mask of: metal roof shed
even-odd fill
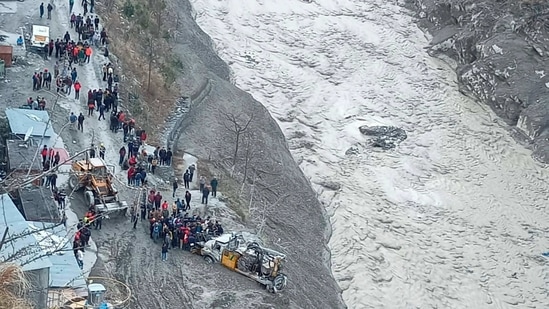
[[[28,233],[30,230],[30,226],[25,220],[7,193],[0,196],[0,228],[2,235],[8,226],[7,240],[0,251],[0,261],[7,262],[11,262],[20,265],[29,281],[32,288],[28,293],[25,298],[32,302],[36,308],[45,308],[47,304],[47,300],[49,284],[49,270],[52,265],[50,260],[42,249],[38,243],[39,241],[33,233]]]
[[[39,149],[37,154],[37,146],[28,146],[21,140],[7,140],[6,144],[6,148],[8,161],[8,168],[10,171],[17,170],[26,172],[30,167],[31,171],[35,172],[39,172],[43,171],[42,160]],[[44,138],[43,143],[47,145],[49,142],[49,138]],[[36,160],[32,161],[36,156]]]
[[[20,189],[18,193],[21,202],[21,206],[24,216],[27,221],[31,221],[55,223],[60,222],[60,216],[57,203],[53,200],[51,190],[42,186],[28,186]]]
[[[55,134],[50,123],[48,126],[49,119],[49,115],[47,111],[36,110],[15,108],[7,108],[5,112],[7,117],[12,134],[23,136],[28,132],[29,128],[32,128],[31,136],[39,136],[51,137]]]
[[[72,244],[67,230],[63,225],[55,226],[56,224],[39,222],[28,222],[37,229],[43,229],[49,227],[53,227],[47,231],[39,232],[39,238],[44,239],[41,244],[43,248],[46,252],[52,248],[61,249],[48,256],[52,265],[50,268],[50,288],[62,288],[85,289],[86,283],[84,276],[77,263],[72,250]]]
[[[27,271],[51,267],[52,265],[45,253],[38,244],[37,238],[32,234],[26,236],[22,236],[13,241],[4,244],[0,253],[0,261],[4,261],[15,254],[17,255],[9,261],[22,266],[23,271]],[[16,237],[21,234],[30,231],[29,225],[17,208],[7,193],[0,195],[0,204],[1,216],[5,218],[0,218],[0,230],[3,235],[6,227],[9,228],[7,236],[8,241],[12,237]],[[41,256],[41,258],[35,258]]]

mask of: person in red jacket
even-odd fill
[[[44,145],[43,149],[41,150],[42,162],[43,166],[46,162],[48,154],[48,150],[47,145]]]
[[[162,194],[161,196],[160,192],[156,192],[158,193],[156,194],[154,199],[155,201],[155,208],[158,209],[160,208],[162,199]]]
[[[146,131],[144,130],[141,131],[140,139],[142,142],[146,141],[147,137]]]
[[[161,209],[162,207],[162,211],[164,211],[168,210],[169,205],[167,201],[165,200],[162,204]]]
[[[130,166],[127,173],[128,181],[128,185],[133,185],[134,179],[134,178],[136,171],[134,166]]]
[[[78,80],[74,83],[73,87],[74,85],[75,93],[75,99],[79,100],[79,94],[81,87],[81,85],[79,81]]]

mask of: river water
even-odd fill
[[[395,3],[379,0],[315,0],[310,3],[297,0],[193,0],[198,24],[211,36],[220,55],[232,68],[236,85],[249,92],[269,109],[285,133],[295,158],[311,181],[330,215],[333,232],[329,245],[332,252],[332,271],[342,290],[345,302],[351,308],[491,308],[521,307],[542,308],[549,306],[549,287],[548,260],[540,255],[548,250],[549,222],[548,206],[549,172],[530,157],[530,152],[514,141],[503,124],[491,111],[459,93],[453,70],[424,51],[430,39],[416,27],[408,12]],[[399,126],[408,132],[408,138],[394,150],[382,151],[368,146],[368,139],[360,134],[358,126],[376,124]],[[339,190],[325,188],[328,181],[339,184]]]

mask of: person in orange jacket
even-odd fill
[[[81,87],[81,85],[79,81],[78,80],[74,83],[73,87],[74,85],[75,93],[75,99],[79,100],[79,94]]]
[[[84,61],[88,63],[90,62],[90,58],[92,54],[92,48],[89,46],[88,45],[85,49],[85,59]]]

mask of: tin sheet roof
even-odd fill
[[[53,253],[48,257],[51,263],[50,272],[50,287],[55,288],[71,287],[72,288],[83,288],[87,286],[82,272],[78,266],[72,250],[71,238],[69,233],[63,225],[57,226],[51,223],[35,222],[30,222],[36,229],[43,229],[51,226],[52,228],[39,233],[39,238],[43,239],[41,245],[46,251],[50,248],[58,248],[57,252]]]
[[[52,267],[50,260],[40,246],[35,234],[31,234],[24,236],[17,236],[30,232],[31,228],[7,193],[0,195],[0,232],[2,236],[7,226],[8,230],[7,238],[8,240],[12,237],[16,237],[16,240],[6,242],[0,251],[0,260],[4,261],[13,256],[9,261],[22,265],[23,271],[28,271]]]
[[[50,189],[42,186],[31,186],[20,189],[20,195],[24,216],[29,221],[47,222],[54,223],[60,221],[60,216],[57,204],[54,200]]]
[[[49,116],[47,111],[34,110],[28,109],[11,108],[7,108],[5,112],[8,120],[11,131],[14,134],[21,135],[25,135],[30,128],[32,128],[31,136],[41,136],[44,134],[45,137],[51,137],[54,133],[51,124],[45,127],[49,120]]]
[[[73,253],[70,234],[63,225],[56,226],[52,223],[26,221],[7,193],[0,196],[0,217],[0,231],[4,231],[6,226],[10,227],[7,238],[27,232],[32,232],[30,235],[19,238],[15,241],[5,244],[0,253],[0,260],[4,259],[15,252],[22,252],[20,258],[14,259],[13,262],[23,264],[23,270],[27,271],[46,268],[49,268],[50,282],[49,286],[57,288],[63,287],[80,288],[85,288],[86,284],[82,272],[78,266]],[[28,262],[37,256],[42,256],[41,258]]]

